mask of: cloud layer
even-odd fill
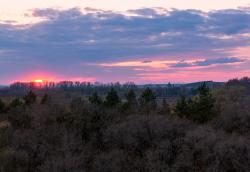
[[[87,8],[83,10],[76,8],[67,10],[63,11],[52,9],[36,9],[32,11],[32,17],[37,17],[43,21],[29,25],[13,25],[9,23],[0,24],[0,76],[5,83],[17,79],[22,75],[38,72],[52,73],[58,77],[67,79],[76,78],[94,78],[99,81],[125,81],[132,80],[142,82],[163,82],[172,81],[177,82],[194,81],[203,78],[190,76],[191,72],[204,75],[204,79],[228,80],[228,71],[236,76],[244,75],[249,71],[248,67],[250,58],[249,50],[250,44],[250,10],[246,8],[234,10],[225,10],[205,12],[196,10],[168,10],[161,8],[151,8],[132,10],[122,13]],[[156,80],[148,76],[154,75],[161,76]],[[220,75],[214,76],[215,71]]]

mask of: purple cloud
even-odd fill
[[[19,73],[23,71],[28,72],[37,69],[41,70],[54,71],[62,74],[76,76],[87,75],[101,80],[105,76],[105,80],[112,78],[114,74],[107,72],[104,74],[107,69],[95,66],[89,66],[88,63],[98,63],[116,61],[121,61],[151,58],[149,61],[145,60],[145,63],[150,62],[157,58],[175,59],[181,62],[172,66],[178,68],[192,66],[209,66],[213,64],[226,64],[240,62],[244,63],[241,58],[231,54],[228,50],[244,46],[250,46],[250,24],[250,13],[249,9],[225,10],[206,12],[194,10],[178,10],[174,9],[170,11],[163,9],[164,13],[157,12],[160,9],[147,9],[131,10],[127,12],[137,14],[133,16],[128,16],[116,12],[91,9],[86,9],[84,14],[79,8],[62,11],[54,9],[35,9],[32,16],[45,18],[45,21],[31,25],[23,26],[14,26],[10,24],[0,24],[0,77],[7,75],[14,75],[15,71],[9,70],[15,68]],[[184,61],[194,57],[207,59],[190,64]],[[138,74],[139,71],[126,71],[120,70],[126,75],[132,76]],[[225,58],[217,58],[221,56]]]

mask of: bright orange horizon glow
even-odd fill
[[[12,82],[12,83],[17,81],[18,82],[31,82],[39,84],[42,84],[48,82],[54,82],[58,80],[59,78],[56,74],[51,72],[45,71],[30,71],[30,72],[20,76],[16,79],[13,81]]]
[[[33,81],[36,83],[43,83],[45,81],[41,79],[37,79]]]
[[[49,71],[30,71],[30,72],[23,75],[20,75],[17,79],[8,81],[9,84],[17,82],[19,82],[34,83],[38,85],[41,85],[52,82],[69,81],[89,82],[96,82],[96,78],[91,77],[77,76],[70,76],[64,75],[66,76],[59,75],[53,72]]]

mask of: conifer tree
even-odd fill
[[[155,111],[157,107],[156,98],[156,97],[153,92],[150,88],[146,88],[142,93],[139,99],[140,106],[140,110],[142,114],[147,114],[147,115],[151,113],[156,113]]]
[[[90,103],[96,105],[101,105],[103,102],[101,98],[96,91],[89,97],[89,99]]]
[[[108,107],[113,107],[119,104],[120,103],[120,99],[118,95],[116,90],[113,88],[111,88],[111,89],[108,93],[105,100],[105,105]]]
[[[156,103],[156,98],[153,92],[150,88],[146,88],[143,92],[140,98],[140,102],[143,106],[143,104],[152,103]]]
[[[131,114],[131,111],[138,110],[136,108],[138,104],[136,97],[136,95],[133,89],[131,89],[125,94],[126,102],[125,101],[122,105],[122,112],[130,112]]]
[[[175,110],[176,114],[180,117],[187,117],[189,113],[189,109],[188,104],[186,100],[186,97],[185,96],[181,96],[180,100],[178,100],[176,105]]]
[[[197,97],[193,100],[190,98],[187,102],[186,99],[183,95],[180,100],[177,101],[177,104],[175,110],[176,114],[181,117],[185,117],[199,123],[204,123],[210,120],[214,117],[216,113],[214,108],[214,104],[215,100],[210,92],[209,88],[207,87],[205,83],[198,88],[198,93]]]
[[[136,94],[135,94],[134,90],[130,89],[126,95],[125,96],[128,104],[131,105],[138,103],[137,102],[136,98]]]
[[[198,96],[194,103],[194,112],[193,117],[195,121],[202,123],[206,122],[211,119],[215,116],[215,111],[214,106],[215,100],[210,92],[209,87],[207,87],[205,83],[203,85],[198,88]]]

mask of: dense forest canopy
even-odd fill
[[[250,143],[249,139],[250,129],[250,78],[245,77],[241,79],[233,79],[225,83],[211,86],[209,82],[202,82],[194,85],[190,84],[181,86],[167,84],[163,86],[138,86],[132,83],[103,85],[99,84],[66,82],[48,85],[36,86],[23,83],[16,83],[7,88],[1,89],[0,110],[0,171],[7,172],[26,171],[30,172],[37,171],[41,172],[56,171],[100,171],[104,172],[133,171],[222,171],[234,172],[239,171],[250,171]]]

